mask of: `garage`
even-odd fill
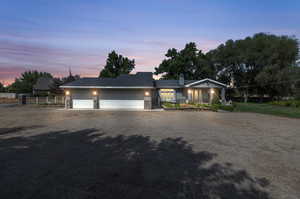
[[[100,100],[100,108],[103,109],[144,109],[144,100]]]
[[[122,74],[115,78],[91,78],[89,77],[85,78],[81,78],[75,81],[65,84],[60,87],[64,89],[66,95],[65,106],[68,110],[69,108],[80,109],[122,109],[145,110],[152,109],[152,105],[154,84],[151,72],[139,72],[135,74]]]
[[[117,89],[103,89],[100,95],[99,106],[100,104],[100,109],[144,109],[144,91],[141,89],[121,89],[123,90]]]
[[[94,107],[93,100],[89,99],[73,99],[73,108],[76,109],[93,109]]]

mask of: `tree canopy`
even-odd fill
[[[211,61],[218,70],[218,77],[223,80],[228,81],[225,83],[229,83],[229,81],[234,80],[234,86],[240,91],[247,95],[250,94],[269,94],[271,97],[276,96],[286,96],[293,83],[292,74],[295,69],[296,61],[299,50],[297,39],[293,37],[272,35],[272,34],[259,33],[254,35],[253,37],[248,37],[244,39],[234,41],[229,39],[225,44],[220,45],[217,49],[210,51],[207,55]]]
[[[128,74],[134,69],[135,65],[135,60],[133,59],[131,60],[128,58],[118,54],[114,51],[112,51],[112,52],[108,54],[108,58],[107,58],[105,67],[103,69],[100,73],[99,77],[111,77],[113,78],[118,76],[121,74]]]
[[[4,85],[0,82],[0,92],[4,92],[5,90],[5,89]]]
[[[11,85],[10,86],[9,90],[13,92],[22,93],[31,93],[34,85],[40,77],[47,77],[52,78],[52,76],[50,73],[44,72],[39,72],[35,70],[34,71],[28,70],[30,71],[24,71],[26,72],[22,73],[20,78],[16,78],[14,83]]]
[[[162,74],[164,79],[178,79],[180,74],[182,73],[186,79],[194,79],[211,78],[215,78],[216,71],[214,67],[210,62],[207,56],[199,50],[194,42],[192,42],[185,45],[185,48],[180,51],[174,48],[168,50],[165,55],[167,58],[163,60],[159,66],[155,68],[155,75]]]

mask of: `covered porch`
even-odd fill
[[[225,102],[225,89],[223,88],[188,88],[186,89],[187,103],[206,104],[210,104],[214,102],[214,101],[218,101]]]
[[[196,81],[186,85],[187,88],[185,88],[186,92],[187,100],[188,103],[210,104],[216,101],[222,102],[223,103],[226,101],[225,96],[225,90],[227,86],[226,85],[211,79],[206,79],[202,80]]]

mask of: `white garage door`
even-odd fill
[[[144,109],[144,100],[99,100],[100,108],[101,109]]]
[[[73,108],[82,109],[92,109],[94,108],[93,101],[94,100],[88,100],[74,99],[73,102]]]

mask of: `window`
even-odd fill
[[[176,91],[173,89],[160,89],[159,93],[161,101],[166,102],[176,102]]]

